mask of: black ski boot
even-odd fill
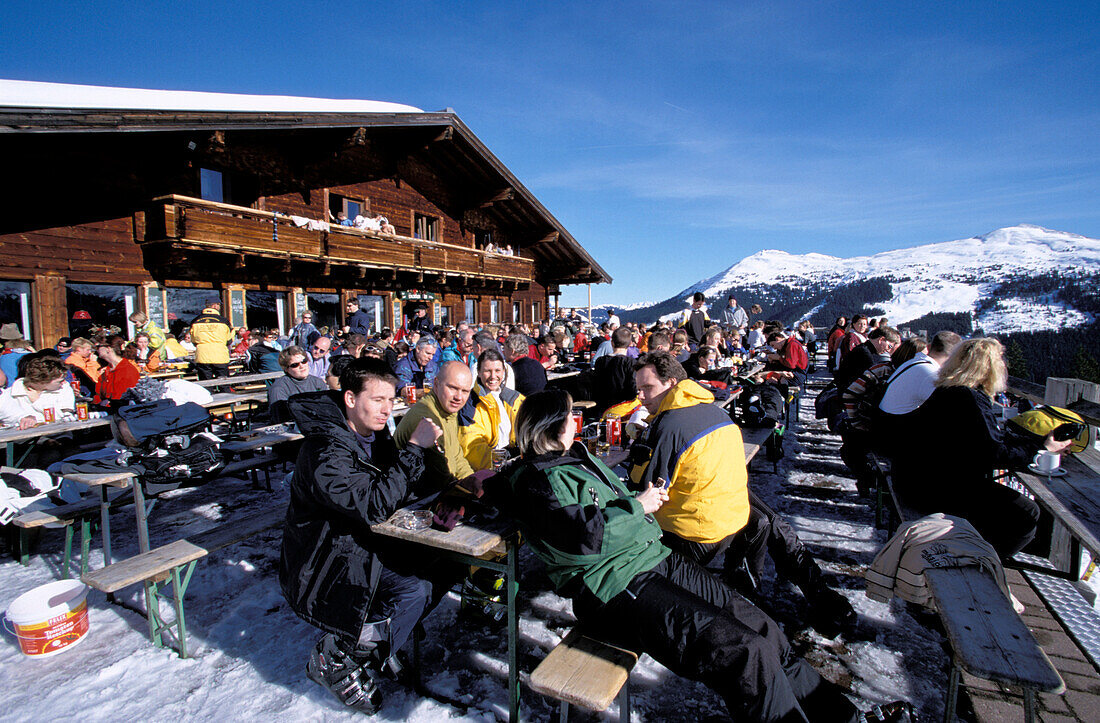
[[[306,671],[309,678],[329,691],[346,706],[357,711],[372,715],[380,709],[382,704],[382,697],[375,680],[376,673],[372,668],[372,659],[361,657],[354,657],[341,648],[334,635],[326,633],[311,652]]]
[[[864,718],[867,723],[918,723],[918,718],[916,710],[912,704],[904,701],[895,701],[890,703],[874,706],[871,711],[865,714]]]

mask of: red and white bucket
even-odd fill
[[[89,623],[86,599],[89,588],[77,580],[61,580],[37,587],[16,598],[7,609],[6,617],[15,630],[5,625],[18,638],[21,651],[29,657],[42,658],[55,655],[74,646],[84,639],[89,629]]]

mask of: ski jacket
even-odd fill
[[[501,491],[502,505],[515,519],[533,551],[545,565],[550,578],[559,593],[573,597],[587,591],[604,603],[622,592],[635,576],[652,569],[671,552],[661,544],[661,529],[652,516],[644,513],[641,504],[608,467],[590,455],[583,445],[576,443],[565,454],[553,453],[524,459],[508,477],[508,482]]]
[[[458,414],[461,445],[463,454],[475,471],[491,469],[493,465],[492,452],[501,443],[499,431],[501,421],[500,406],[489,392],[479,387],[473,390],[466,404]],[[510,422],[511,432],[508,440],[504,440],[504,446],[514,443],[515,418],[524,397],[514,390],[502,386],[499,396]]]
[[[386,520],[394,511],[433,489],[426,489],[422,448],[412,445],[399,451],[386,430],[376,432],[369,453],[348,426],[339,392],[320,391],[295,396],[286,403],[305,437],[290,484],[290,497],[282,545],[279,576],[283,594],[296,614],[322,630],[356,640],[368,614],[381,570],[376,554],[383,545],[392,544],[370,532],[369,525]]]
[[[641,443],[652,452],[648,461],[635,458],[630,479],[643,487],[648,483],[658,484],[658,478],[670,481],[669,499],[654,515],[662,528],[690,541],[706,543],[718,542],[741,529],[749,519],[747,476],[742,435],[725,411],[713,404],[714,396],[693,380],[682,380],[668,392],[646,431]]]
[[[192,321],[191,328],[192,341],[195,345],[195,362],[201,364],[227,364],[230,360],[230,356],[227,346],[228,342],[234,338],[234,332],[228,321],[212,308],[206,308]]]

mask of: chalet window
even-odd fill
[[[414,238],[430,241],[441,241],[440,228],[440,222],[438,218],[417,213],[414,213]]]
[[[494,299],[490,301],[490,323],[496,324],[501,322],[501,304],[500,300]]]
[[[466,299],[464,302],[464,321],[471,323],[476,323],[476,311],[477,303],[476,299]]]
[[[512,304],[512,323],[514,324],[522,322],[521,316],[522,306],[521,302],[515,300]]]
[[[368,202],[363,199],[348,197],[335,194],[329,194],[329,208],[332,220],[338,219],[338,213],[345,213],[348,220],[354,220],[357,215],[365,215],[369,208]]]
[[[359,295],[358,298],[360,310],[364,311],[368,316],[370,320],[370,326],[373,331],[380,332],[384,326],[383,319],[384,301],[383,297],[375,295]]]
[[[221,171],[204,168],[200,168],[200,197],[204,200],[216,202],[228,202],[229,198],[227,180]]]
[[[95,325],[109,325],[117,327],[131,339],[134,332],[129,326],[128,316],[136,309],[136,291],[134,286],[100,284],[82,284],[68,283],[66,287],[66,299],[69,312],[70,335],[86,336],[89,325],[88,320],[72,318],[82,311],[86,311]]]
[[[209,289],[179,288],[166,287],[166,294],[167,302],[168,331],[178,335],[184,327],[189,326],[192,319],[200,314],[210,300],[220,297],[220,291]]]
[[[439,325],[448,326],[452,324],[451,318],[452,318],[450,306],[439,306]]]
[[[313,325],[319,329],[327,326],[330,330],[336,327],[342,312],[342,305],[338,294],[316,293],[308,293],[308,302],[309,308],[313,315]]]
[[[293,325],[287,325],[287,295],[283,292],[265,292],[248,290],[245,297],[246,305],[246,315],[250,327],[264,329],[275,328],[280,330],[280,334]]]
[[[24,338],[31,339],[32,330],[31,325],[30,300],[31,284],[26,282],[8,281],[0,281],[0,323],[13,323],[20,328]]]
[[[540,322],[542,318],[541,313],[541,302],[531,302],[531,323],[536,324]]]

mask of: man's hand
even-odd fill
[[[31,414],[20,419],[19,424],[19,430],[25,430],[33,427],[38,424],[37,418]]]
[[[409,438],[409,443],[425,449],[434,446],[436,442],[442,435],[442,430],[435,422],[428,418],[422,418]]]
[[[654,486],[651,482],[645,490],[638,494],[636,498],[642,506],[645,513],[650,514],[655,513],[669,498],[664,480],[658,480],[661,486]]]
[[[1044,450],[1053,453],[1060,453],[1066,450],[1074,443],[1073,439],[1061,441],[1053,440],[1053,431],[1050,435],[1049,433],[1044,440]]]
[[[478,470],[457,483],[457,489],[468,493],[475,498],[479,498],[483,496],[484,492],[484,481],[494,475],[496,471],[490,470]]]

